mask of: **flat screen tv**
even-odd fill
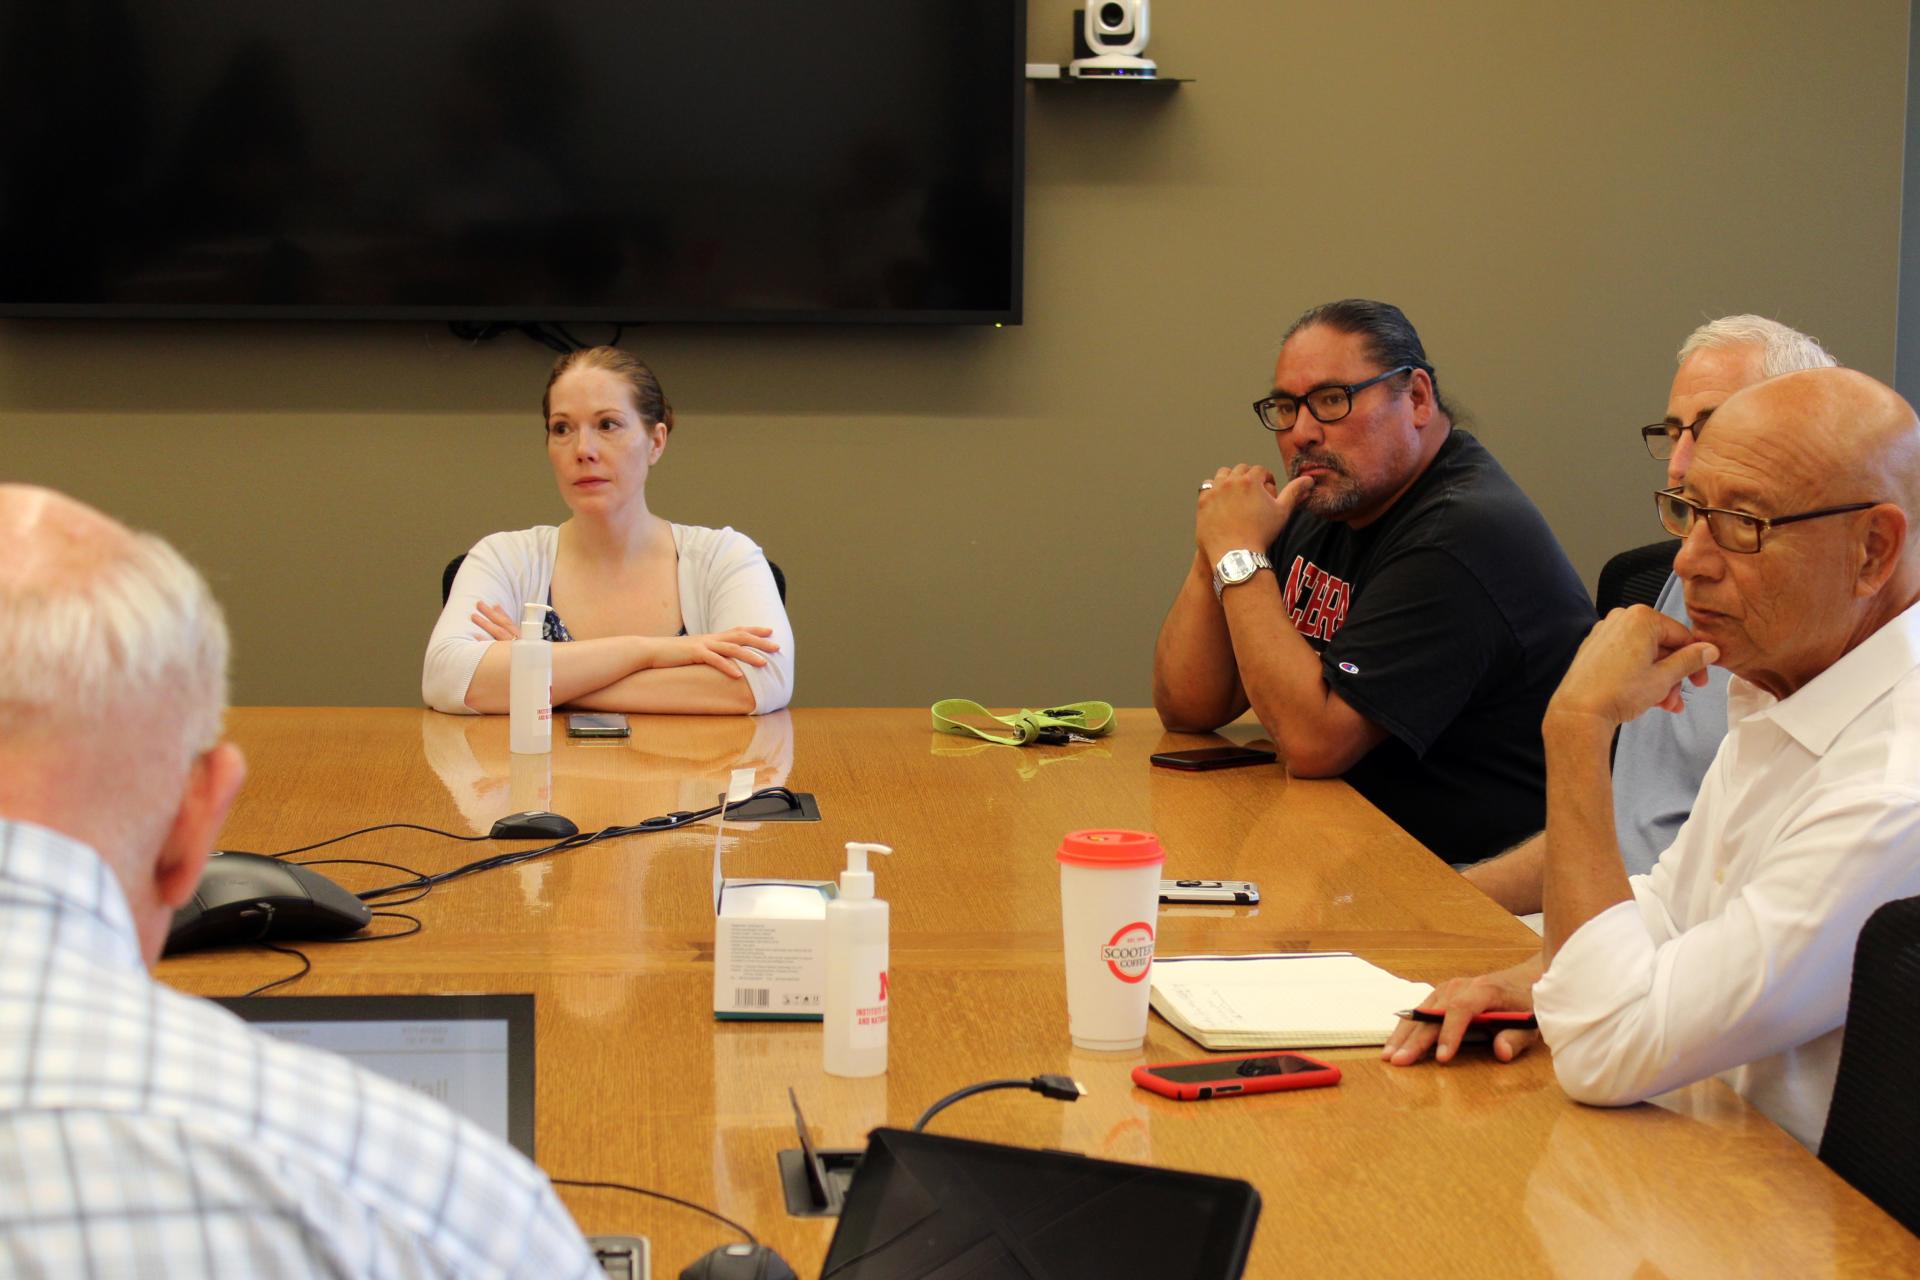
[[[114,318],[358,318],[515,321],[1005,323],[1021,318],[1025,0],[8,0],[0,3],[0,315]]]

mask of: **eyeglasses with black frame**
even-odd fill
[[[1665,461],[1672,457],[1680,435],[1684,433],[1692,435],[1697,443],[1700,431],[1710,416],[1709,412],[1690,424],[1684,425],[1665,421],[1644,426],[1639,430],[1649,454],[1656,460]]]
[[[1350,414],[1354,397],[1365,389],[1423,366],[1405,364],[1355,384],[1324,384],[1310,389],[1298,397],[1277,392],[1254,402],[1252,407],[1264,427],[1270,431],[1281,433],[1291,430],[1296,423],[1299,409],[1303,403],[1312,416],[1323,425],[1338,422]]]
[[[1727,551],[1742,554],[1753,554],[1762,549],[1764,532],[1781,525],[1872,508],[1877,503],[1854,503],[1774,517],[1761,517],[1744,512],[1706,506],[1682,496],[1677,487],[1655,490],[1656,506],[1663,526],[1668,532],[1682,538],[1688,537],[1698,515],[1705,517],[1710,535],[1718,546]]]

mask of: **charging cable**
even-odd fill
[[[467,875],[513,865],[557,853],[584,847],[605,839],[676,829],[725,813],[729,814],[755,801],[771,797],[782,799],[789,808],[801,808],[800,798],[787,787],[769,787],[754,792],[736,801],[725,802],[697,810],[675,812],[646,819],[633,825],[609,827],[593,832],[583,832],[537,848],[495,855],[443,872],[360,892],[356,896],[368,902],[395,894],[427,889]]]
[[[706,1215],[737,1232],[750,1244],[759,1244],[758,1237],[745,1226],[707,1206],[663,1192],[619,1182],[549,1177],[553,1185],[587,1189],[616,1190],[656,1199]]]
[[[1024,1079],[1013,1078],[992,1080],[967,1086],[944,1097],[930,1106],[911,1127],[914,1132],[924,1131],[931,1119],[945,1108],[969,1096],[996,1089],[1026,1089],[1054,1099],[1073,1102],[1085,1095],[1086,1089],[1076,1080],[1065,1075],[1050,1074]]]

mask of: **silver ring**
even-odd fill
[[[1204,492],[1211,489],[1213,486],[1213,482],[1209,480],[1207,481],[1202,481],[1199,485],[1199,491]]]

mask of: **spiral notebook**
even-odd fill
[[[1169,1023],[1209,1050],[1366,1046],[1384,1044],[1397,1022],[1399,1012],[1415,1006],[1432,990],[1430,984],[1405,980],[1345,951],[1156,958],[1152,966],[1150,1005]]]

